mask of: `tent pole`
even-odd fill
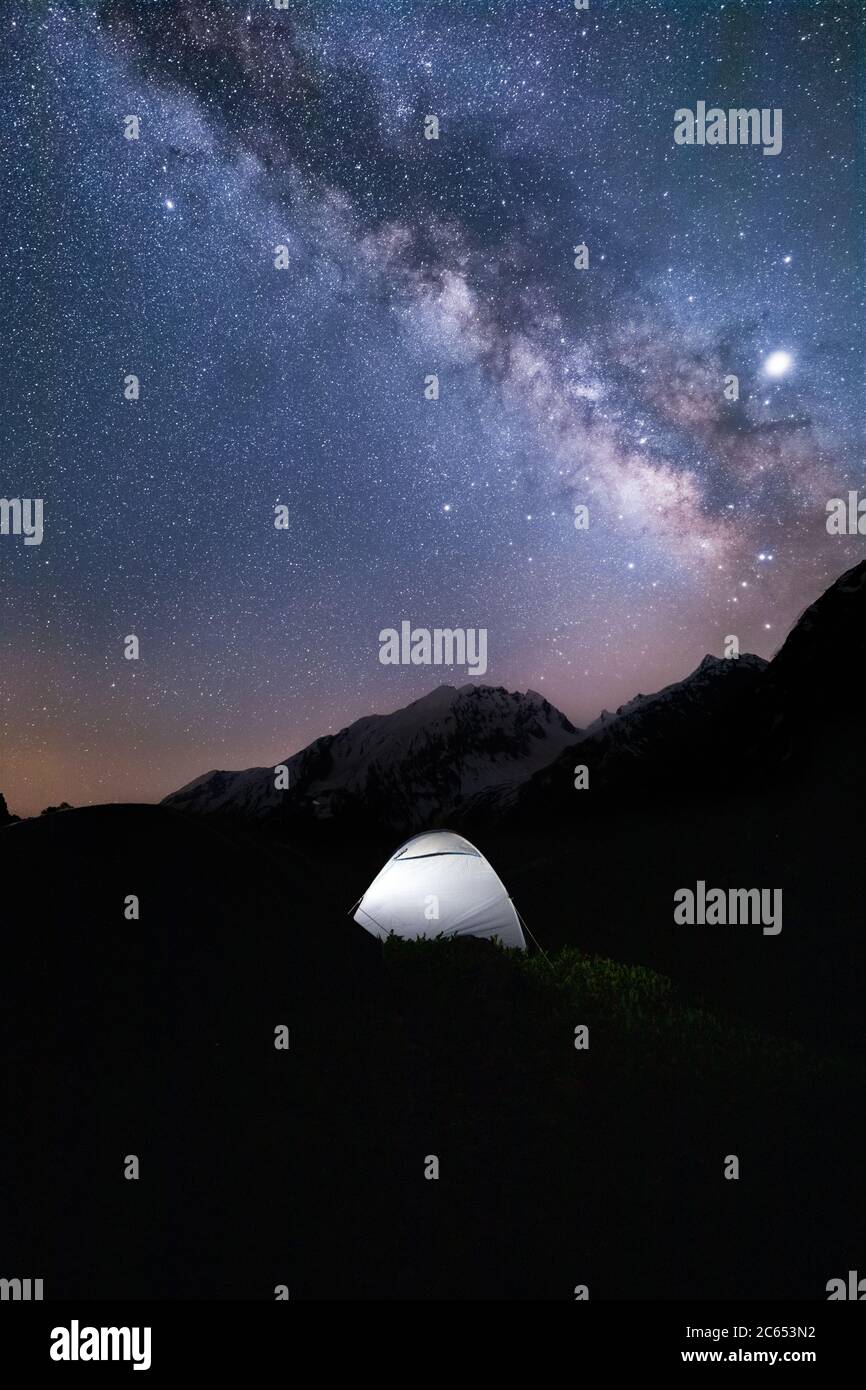
[[[518,908],[513,904],[521,925],[527,933],[534,944],[544,957],[552,971],[553,968],[552,963],[540,943],[535,937],[528,927]]]

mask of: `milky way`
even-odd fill
[[[827,536],[825,502],[865,483],[862,440],[862,144],[858,144],[859,7],[841,4],[595,3],[582,13],[564,0],[361,0],[292,4],[115,0],[101,4],[11,4],[2,15],[2,307],[4,378],[0,495],[45,498],[43,545],[2,536],[1,786],[13,810],[33,812],[49,801],[152,800],[211,767],[273,762],[359,715],[392,709],[461,674],[380,665],[377,633],[406,619],[423,626],[486,627],[490,683],[542,691],[576,722],[684,675],[733,632],[743,649],[770,656],[804,606],[862,553],[862,539]],[[783,149],[676,146],[674,110],[702,102],[783,110]],[[142,659],[124,661],[123,640],[138,635]],[[123,399],[127,374],[140,377],[141,399]],[[128,114],[140,119],[139,140],[123,138]],[[574,528],[576,505],[589,507],[589,529]],[[425,378],[437,374],[440,399],[425,399]],[[288,271],[275,270],[275,247],[288,247]],[[429,114],[439,118],[439,140],[424,139]],[[288,507],[288,529],[274,528],[275,506]],[[724,396],[729,375],[739,378],[739,400]],[[587,247],[588,269],[575,269],[576,247]]]

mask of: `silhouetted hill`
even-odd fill
[[[818,800],[826,801],[826,815],[845,814],[845,803],[850,801],[858,816],[866,812],[866,746],[862,734],[866,694],[866,560],[845,573],[804,612],[769,667],[764,694],[766,729],[766,761],[769,769],[782,771],[790,784],[798,786],[815,807]]]

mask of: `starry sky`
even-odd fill
[[[0,536],[0,789],[20,815],[57,801],[155,800],[208,768],[271,764],[352,718],[396,708],[464,672],[380,665],[378,631],[394,625],[488,628],[488,684],[541,691],[577,723],[685,675],[733,632],[744,650],[771,656],[802,609],[862,554],[863,539],[827,536],[826,499],[866,485],[863,446],[863,42],[860,6],[835,3],[594,0],[582,14],[567,0],[293,0],[284,12],[267,0],[7,0],[0,15],[0,332],[2,336],[0,496],[45,498],[44,543]],[[783,108],[783,151],[675,146],[674,109],[697,104]],[[140,376],[140,400],[123,399],[126,374]],[[140,140],[123,139],[126,115],[139,115]],[[726,374],[739,376],[740,400],[724,399]],[[424,377],[437,373],[441,398],[425,400]],[[123,659],[128,633],[140,638],[140,660]],[[440,140],[424,139],[426,115],[439,116]],[[589,506],[589,530],[574,529],[575,506]],[[588,246],[589,269],[574,269],[574,246]],[[289,270],[274,269],[275,246],[288,246]],[[274,528],[275,506],[288,507],[288,529]]]

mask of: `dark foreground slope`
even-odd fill
[[[284,848],[276,853],[161,807],[115,806],[65,812],[0,830],[3,968],[0,1002],[4,1028],[2,1220],[3,1268],[33,1270],[54,1291],[143,1296],[242,1294],[249,1289],[248,1249],[261,1279],[261,1229],[297,1207],[299,1144],[306,1122],[291,1082],[293,1053],[274,1051],[274,1028],[289,1025],[292,1048],[316,1050],[311,1039],[352,1006],[355,994],[372,997],[381,958],[375,943],[332,906],[326,885]],[[124,1157],[138,1154],[142,1175],[138,1183],[123,1180]],[[140,897],[140,920],[125,920],[124,903],[130,893]],[[321,1053],[322,1086],[327,1086],[328,1059]],[[288,1227],[278,1247],[293,1247]]]
[[[591,1298],[748,1296],[821,1298],[828,1279],[858,1266],[863,1233],[859,1150],[863,1090],[858,1069],[692,1010],[688,996],[647,971],[567,954],[556,962],[512,957],[478,941],[381,946],[352,925],[309,865],[276,846],[266,847],[160,808],[105,806],[0,830],[0,872],[3,884],[4,1145],[0,1178],[3,1270],[45,1280],[46,1297],[264,1298],[286,1283],[295,1299],[571,1298],[576,1284],[588,1284]],[[141,897],[141,920],[125,921],[122,902],[130,891]],[[274,1051],[273,1029],[290,1027],[290,1051]],[[722,1177],[728,1154],[741,1158],[741,1180]],[[589,1051],[574,1050],[574,1028],[590,1027]],[[135,1153],[141,1179],[125,1181],[124,1161]],[[423,1176],[431,1155],[441,1163],[438,1182]]]

